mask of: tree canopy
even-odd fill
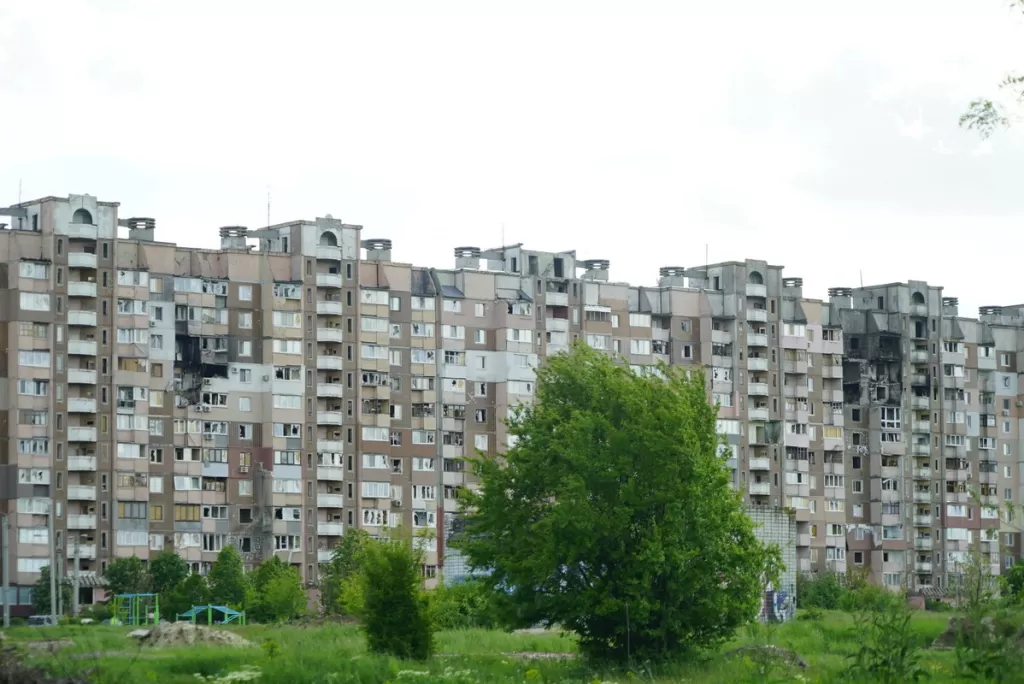
[[[116,558],[107,565],[104,575],[109,593],[115,595],[122,594],[145,593],[149,591],[150,585],[150,576],[144,563],[136,556],[128,556],[126,557]]]
[[[245,605],[248,584],[244,571],[242,559],[235,545],[230,544],[223,547],[212,567],[208,576],[208,581],[210,600],[216,604],[236,608]]]
[[[998,84],[999,91],[1006,96],[1005,103],[989,98],[978,98],[971,102],[966,112],[961,115],[959,122],[962,128],[976,131],[985,139],[999,129],[1009,127],[1017,118],[1014,112],[1010,111],[1010,107],[1020,107],[1024,100],[1024,75],[1011,74],[1006,76]],[[1009,0],[1009,5],[1013,8],[1024,12],[1024,0]]]
[[[516,444],[500,457],[481,456],[473,462],[482,487],[463,498],[468,529],[459,543],[474,567],[491,571],[484,579],[496,591],[501,618],[510,627],[557,624],[578,633],[582,650],[593,657],[663,659],[731,637],[737,627],[756,616],[766,577],[775,578],[779,563],[778,549],[760,543],[726,469],[716,428],[717,407],[708,402],[704,374],[697,368],[689,378],[681,368],[661,366],[657,372],[638,373],[607,355],[577,343],[569,353],[550,357],[538,371],[534,405],[515,410],[508,426]]]

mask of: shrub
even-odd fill
[[[436,626],[441,629],[495,628],[498,622],[492,595],[486,584],[476,579],[471,579],[448,585],[441,585],[431,593],[431,605]]]
[[[370,652],[405,658],[424,660],[432,654],[434,644],[429,602],[421,587],[421,554],[413,549],[411,539],[400,534],[395,540],[366,544],[361,552],[361,571],[362,607],[359,614]]]
[[[798,575],[797,582],[797,603],[799,608],[816,608],[824,610],[836,610],[840,608],[840,603],[846,591],[836,573],[829,572],[821,575]]]

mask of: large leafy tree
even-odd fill
[[[297,570],[276,556],[272,556],[260,564],[250,575],[250,582],[252,589],[252,596],[249,603],[248,612],[252,619],[259,622],[280,622],[296,617],[305,611],[306,599],[300,575]]]
[[[189,567],[187,562],[172,549],[166,549],[151,559],[148,567],[151,591],[158,594],[165,595],[187,578],[189,574]]]
[[[235,545],[229,544],[222,548],[208,575],[208,582],[210,599],[213,604],[227,606],[236,609],[243,607],[245,603],[248,584],[244,571],[242,559]]]
[[[104,577],[107,584],[108,593],[115,595],[121,594],[148,593],[150,586],[150,579],[145,564],[136,556],[116,558],[109,563],[104,573]]]
[[[559,625],[579,634],[581,648],[591,657],[661,659],[719,642],[756,615],[765,580],[778,572],[778,550],[758,542],[719,451],[720,438],[716,432],[716,407],[708,402],[703,372],[686,375],[681,369],[662,366],[658,372],[637,373],[610,357],[578,343],[569,353],[549,358],[537,373],[535,404],[515,411],[508,426],[517,443],[499,458],[482,456],[474,462],[482,487],[464,498],[468,529],[459,544],[475,567],[491,571],[483,580],[496,592],[501,615],[508,626]]]
[[[962,128],[976,131],[985,139],[998,129],[1009,127],[1019,116],[1011,109],[1021,106],[1024,101],[1024,75],[1010,74],[998,83],[998,88],[1004,96],[1003,101],[986,98],[979,98],[971,102],[966,112],[961,115],[959,122]],[[1009,0],[1009,5],[1013,8],[1024,12],[1024,0]]]
[[[48,615],[51,611],[50,566],[44,566],[41,570],[39,578],[33,587],[32,598],[32,607],[35,615]],[[70,613],[72,604],[72,585],[66,579],[62,582],[58,582],[58,590],[61,596],[62,606],[66,612]]]
[[[360,552],[370,536],[363,530],[348,528],[333,551],[329,562],[321,567],[320,600],[325,613],[331,615],[347,615],[352,613],[352,607],[346,604],[346,589],[358,580],[358,573],[360,566]]]
[[[209,589],[204,576],[197,574],[190,574],[172,588],[161,594],[162,613],[172,619],[196,606],[210,604]]]

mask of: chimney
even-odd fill
[[[246,227],[240,226],[228,226],[219,228],[222,250],[232,250],[247,251],[248,247],[246,240],[248,231]]]
[[[609,278],[610,261],[603,259],[592,259],[581,262],[586,271],[583,276],[584,280],[607,282]]]
[[[1002,317],[1003,313],[1003,308],[1000,306],[981,306],[979,309],[979,317],[983,322],[992,323],[998,322],[998,319]]]
[[[155,219],[151,218],[137,217],[133,217],[117,223],[129,227],[129,239],[144,241],[154,241],[155,227]]]
[[[803,282],[802,278],[796,277],[783,277],[782,282],[783,292],[785,295],[799,298],[802,297],[802,286]]]
[[[678,266],[668,266],[659,268],[659,274],[658,287],[686,287],[685,268]]]
[[[464,247],[456,247],[454,251],[456,259],[456,269],[465,269],[478,270],[480,265],[481,252],[480,248],[463,246]]]
[[[367,250],[367,260],[374,261],[391,262],[392,241],[388,239],[368,239],[361,242],[361,247]]]
[[[943,316],[958,316],[958,298],[954,297],[943,297],[942,300]]]
[[[830,303],[840,308],[852,308],[852,299],[853,289],[846,287],[833,287],[828,290],[829,299]]]

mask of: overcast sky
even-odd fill
[[[710,1],[587,0],[427,2],[266,1],[0,0],[0,206],[35,197],[83,192],[121,203],[121,216],[155,216],[158,239],[211,247],[221,225],[265,226],[269,185],[272,223],[329,214],[364,226],[364,237],[390,237],[396,260],[451,268],[454,245],[497,246],[504,239],[542,250],[576,249],[580,258],[610,258],[613,279],[653,285],[660,265],[702,265],[707,247],[711,261],[764,258],[805,280],[805,294],[823,297],[830,286],[926,279],[961,300],[961,314],[976,315],[978,305],[1024,302],[1018,253],[1023,214],[1024,125],[985,142],[956,128],[956,118],[973,97],[993,94],[998,81],[1014,67],[1024,68],[1024,25],[1002,0]]]

